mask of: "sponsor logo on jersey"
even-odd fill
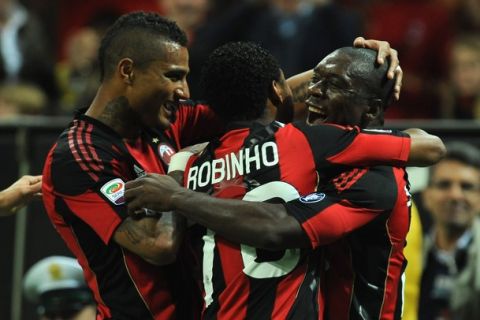
[[[116,178],[104,184],[100,190],[107,198],[110,201],[116,205],[120,205],[125,203],[124,196],[125,187],[125,183],[119,178]]]
[[[310,194],[299,198],[300,202],[305,203],[314,203],[322,201],[325,197],[326,195],[323,193],[312,193]]]
[[[176,153],[173,148],[169,145],[165,143],[161,143],[158,147],[158,152],[160,157],[163,161],[165,164],[169,165],[170,163],[171,157]]]

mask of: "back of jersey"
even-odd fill
[[[203,252],[203,282],[205,294],[204,319],[287,319],[291,318],[318,319],[320,315],[318,261],[319,251],[293,249],[278,251],[268,251],[230,242],[209,230],[205,230],[202,240]],[[210,193],[217,197],[253,201],[286,202],[298,198],[300,194],[305,194],[315,191],[317,184],[317,177],[313,158],[308,156],[310,148],[304,135],[295,128],[290,126],[280,129],[281,125],[276,122],[268,126],[254,126],[250,128],[242,128],[230,131],[219,140],[210,144],[209,149],[190,163],[185,176],[186,185],[191,189]]]

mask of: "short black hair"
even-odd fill
[[[281,71],[278,62],[269,52],[257,44],[249,42],[230,42],[214,50],[207,60],[202,70],[201,85],[203,92],[203,96],[214,111],[226,121],[254,120],[262,116],[265,110],[273,79],[279,82]]]
[[[125,57],[131,58],[134,62],[136,66],[143,67],[159,57],[158,47],[155,39],[158,39],[175,42],[183,46],[187,46],[187,38],[185,32],[181,30],[175,22],[161,16],[156,13],[139,11],[123,15],[109,28],[101,42],[99,50],[99,58],[100,76],[102,81],[113,74],[119,60]]]
[[[388,59],[381,65],[377,63],[377,51],[371,49],[363,48],[344,47],[337,50],[337,51],[345,54],[352,58],[352,63],[348,70],[350,76],[362,80],[368,95],[375,99],[381,100],[383,108],[386,109],[393,100],[393,98],[395,79],[387,79],[387,72],[390,65],[390,60]]]
[[[461,141],[454,141],[446,144],[447,151],[445,157],[439,162],[448,161],[457,161],[463,164],[474,168],[480,171],[480,149],[475,146],[475,145]],[[432,166],[429,171],[429,175],[428,182],[430,185],[433,174],[436,169],[436,166]]]

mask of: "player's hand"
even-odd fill
[[[162,175],[150,173],[140,178],[127,182],[125,188],[125,200],[127,201],[128,213],[133,216],[140,212],[145,208],[160,212],[165,211],[169,211],[174,209],[171,205],[171,197],[176,192],[183,189],[173,178],[167,175]]]
[[[361,37],[357,37],[354,41],[354,46],[372,49],[378,51],[377,57],[377,61],[379,64],[383,64],[386,58],[390,58],[390,66],[388,71],[387,76],[390,79],[396,78],[394,90],[394,96],[396,100],[399,100],[401,88],[402,84],[403,72],[399,64],[398,51],[390,47],[390,44],[386,41],[382,41],[370,39],[366,40],[365,38]]]
[[[182,149],[178,152],[182,152],[184,151],[189,152],[195,155],[197,155],[201,153],[205,148],[208,144],[210,142],[203,142],[205,143],[201,143],[189,146]]]
[[[25,175],[18,180],[6,189],[0,192],[0,214],[7,215],[13,214],[15,213],[26,204],[33,198],[41,198],[41,193],[42,175],[36,176]]]

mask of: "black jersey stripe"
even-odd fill
[[[308,258],[308,268],[303,281],[301,285],[294,303],[287,317],[288,320],[305,319],[319,319],[319,311],[318,298],[320,286],[320,274],[321,270],[319,266],[321,255],[321,249],[317,249],[314,254],[311,254]]]
[[[78,127],[76,136],[76,140],[77,150],[79,150],[84,160],[86,165],[93,171],[99,173],[101,172],[101,168],[98,164],[93,161],[90,149],[87,140],[87,123],[84,121],[80,121]]]
[[[351,234],[348,239],[352,253],[352,258],[353,270],[355,270],[355,281],[354,279],[352,302],[350,312],[350,320],[363,319],[378,319],[382,308],[385,292],[385,288],[390,256],[393,249],[391,245],[385,228],[389,213],[382,215],[371,223]]]
[[[117,307],[111,309],[113,319],[152,319],[152,317],[131,281],[127,281],[130,277],[123,263],[123,256],[119,246],[113,240],[106,246],[93,230],[72,212],[63,199],[58,197],[55,201],[56,210],[70,226],[88,262],[90,269],[97,275],[99,294],[107,306],[115,306]],[[111,284],[115,284],[115,290],[106,290]],[[125,306],[120,309],[118,306]],[[108,265],[108,269],[104,267]]]
[[[85,131],[85,136],[84,140],[86,141],[87,151],[91,158],[97,165],[99,169],[99,170],[103,170],[104,166],[102,161],[99,157],[95,149],[92,144],[92,137],[93,125],[88,123],[86,123],[87,127]]]
[[[211,280],[213,284],[212,302],[205,310],[203,318],[206,320],[213,320],[217,319],[217,314],[220,309],[219,298],[220,295],[226,287],[225,281],[222,270],[222,266],[219,252],[218,245],[216,245],[214,251],[212,279]]]
[[[82,152],[79,152],[78,143],[76,138],[78,129],[78,120],[74,120],[74,125],[72,126],[68,132],[68,145],[73,156],[78,165],[80,166],[83,171],[88,173],[88,174],[94,181],[98,181],[99,179],[98,175],[91,171],[85,162],[85,160],[82,156]]]

